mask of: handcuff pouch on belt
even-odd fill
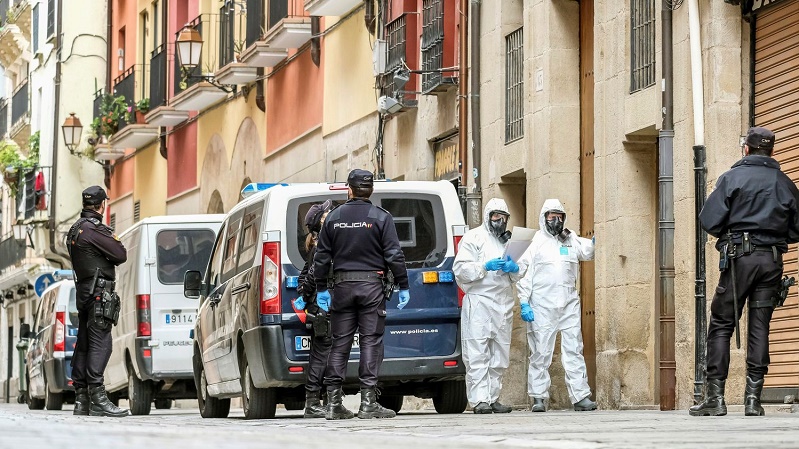
[[[92,296],[94,300],[93,316],[94,324],[100,329],[105,330],[117,324],[121,307],[121,301],[119,296],[114,290],[115,286],[115,282],[101,278],[99,278],[99,268],[95,274],[91,288]]]
[[[328,313],[317,306],[315,314],[306,310],[306,315],[309,319],[310,323],[308,325],[313,331],[315,337],[332,338],[332,329]]]

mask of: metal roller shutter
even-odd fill
[[[782,168],[796,184],[799,180],[799,0],[781,2],[757,15],[755,22],[754,111],[754,124],[773,130],[777,137],[774,157],[781,163]],[[771,323],[770,343],[771,363],[765,385],[764,399],[781,400],[783,394],[795,394],[799,384],[799,304],[796,289],[792,289],[784,307],[776,309]],[[797,270],[797,247],[793,244],[785,258],[785,273],[796,276]]]

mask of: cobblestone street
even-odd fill
[[[786,413],[784,408],[769,408],[769,416],[762,419],[744,418],[740,407],[731,407],[729,416],[718,418],[692,418],[684,411],[667,412],[647,411],[600,411],[593,413],[554,411],[536,415],[518,410],[508,415],[477,416],[467,413],[460,415],[438,415],[431,411],[401,413],[396,419],[331,421],[301,419],[299,412],[278,411],[278,420],[244,421],[240,410],[233,410],[229,419],[203,420],[194,409],[154,410],[151,416],[119,419],[72,416],[71,411],[29,411],[24,405],[0,404],[0,447],[35,449],[63,446],[68,443],[70,447],[157,448],[209,447],[214,448],[365,448],[501,448],[696,448],[729,448],[776,447],[795,448],[799,439],[799,415]]]

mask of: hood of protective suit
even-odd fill
[[[484,217],[483,226],[491,233],[490,217],[490,213],[494,211],[500,211],[510,215],[506,202],[502,199],[496,198],[491,198],[486,204],[484,208]]]
[[[559,212],[564,214],[564,218],[563,225],[565,229],[568,216],[565,211],[565,209],[562,204],[558,199],[546,199],[542,207],[539,217],[539,230],[550,236],[554,238],[547,230],[546,223],[546,213],[550,211],[554,211]]]

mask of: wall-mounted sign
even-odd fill
[[[435,143],[435,152],[434,175],[436,180],[452,180],[457,179],[460,173],[459,147],[458,144],[458,135],[454,135],[444,140]]]

